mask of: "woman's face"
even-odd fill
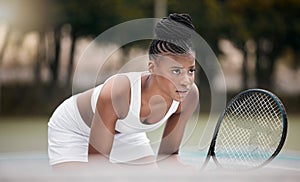
[[[169,54],[159,55],[157,59],[158,60],[150,61],[149,68],[151,73],[155,75],[155,78],[161,90],[162,91],[173,99],[179,101],[183,101],[189,92],[194,82],[195,62],[195,57],[191,54],[177,55]]]

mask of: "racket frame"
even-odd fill
[[[262,89],[256,88],[254,89],[249,89],[241,92],[232,99],[231,100],[227,105],[223,112],[220,116],[216,125],[210,145],[208,151],[206,158],[202,167],[201,166],[202,171],[207,165],[211,157],[212,157],[217,167],[225,169],[218,161],[215,152],[215,148],[216,142],[221,124],[226,113],[229,107],[238,99],[243,95],[244,95],[250,92],[258,92],[266,94],[273,98],[277,105],[280,109],[282,117],[282,121],[283,129],[281,138],[279,143],[278,146],[274,152],[266,161],[259,165],[255,167],[251,168],[252,169],[256,169],[264,166],[270,162],[278,155],[282,148],[285,142],[287,134],[287,130],[288,126],[287,117],[286,111],[284,106],[278,97],[269,91]]]

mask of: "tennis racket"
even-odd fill
[[[261,167],[267,164],[278,155],[284,144],[287,133],[287,118],[284,106],[280,100],[271,92],[261,89],[250,89],[240,93],[231,100],[218,120],[208,152],[206,159],[201,169],[204,169],[207,165],[211,157],[212,157],[217,166],[226,169],[239,169],[248,170]]]

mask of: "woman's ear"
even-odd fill
[[[153,73],[154,71],[155,64],[153,60],[152,62],[151,59],[148,63],[148,69],[150,73]]]

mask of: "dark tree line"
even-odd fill
[[[218,47],[218,42],[221,38],[225,38],[233,42],[243,53],[244,57],[243,70],[243,87],[248,88],[248,78],[247,55],[248,53],[246,45],[249,40],[253,40],[256,46],[256,60],[255,75],[257,86],[261,87],[272,88],[272,77],[277,60],[288,49],[292,49],[295,55],[294,66],[298,68],[300,53],[300,25],[299,21],[300,13],[300,1],[294,0],[270,0],[266,1],[252,0],[253,1],[245,0],[191,0],[187,1],[177,0],[167,0],[168,13],[177,12],[184,12],[189,13],[192,17],[198,33],[208,42],[217,55],[221,53]],[[131,19],[153,17],[154,7],[154,0],[53,0],[0,0],[1,7],[9,7],[15,10],[17,18],[1,17],[9,26],[9,30],[3,43],[0,52],[0,67],[4,55],[7,43],[12,32],[19,31],[25,34],[30,31],[34,30],[39,32],[39,43],[35,69],[36,79],[39,80],[40,70],[40,66],[45,63],[49,65],[52,77],[52,83],[57,84],[58,78],[61,49],[62,27],[69,26],[68,31],[71,41],[68,64],[68,72],[67,83],[70,83],[74,64],[74,56],[77,39],[86,36],[95,37],[110,27]]]

